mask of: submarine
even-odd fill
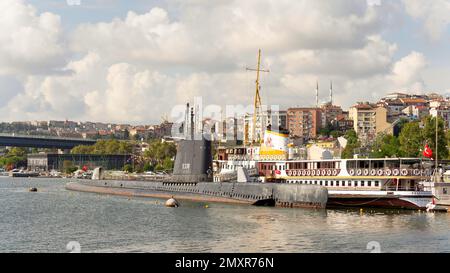
[[[328,200],[328,192],[325,187],[317,185],[271,183],[256,182],[248,178],[245,169],[238,169],[238,180],[228,182],[214,182],[212,168],[213,159],[211,142],[203,132],[200,138],[194,134],[195,123],[192,109],[189,122],[189,105],[188,103],[184,124],[190,125],[183,128],[184,136],[178,140],[173,174],[143,181],[129,180],[105,180],[102,169],[97,167],[91,180],[81,180],[65,184],[66,190],[103,194],[129,196],[128,197],[174,198],[178,200],[187,200],[199,202],[215,202],[237,204],[245,204],[259,206],[272,206],[294,208],[315,208],[320,209],[325,208]]]

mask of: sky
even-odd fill
[[[384,95],[393,92],[450,94],[450,0],[295,0],[142,0],[130,1],[108,0],[1,0],[0,5],[0,121],[67,119],[81,121],[99,121],[138,124],[159,123],[163,116],[169,115],[174,105],[184,104],[197,96],[202,96],[204,105],[249,105],[253,102],[255,73],[244,68],[256,66],[258,48],[262,50],[262,67],[270,71],[261,75],[261,96],[263,104],[278,105],[281,109],[291,106],[315,106],[315,82],[319,82],[320,101],[328,101],[330,80],[333,82],[334,103],[347,108],[359,101],[376,101]]]

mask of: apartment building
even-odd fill
[[[322,125],[322,110],[319,108],[289,108],[287,111],[287,126],[289,131],[290,137],[295,138],[312,139],[317,137],[318,131]]]

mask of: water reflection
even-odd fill
[[[132,198],[65,191],[64,184],[68,180],[16,179],[7,178],[0,180],[0,206],[5,209],[0,210],[0,251],[37,252],[66,252],[66,244],[71,241],[80,242],[82,252],[368,252],[367,245],[370,241],[380,242],[381,252],[445,252],[450,250],[449,215],[420,213],[415,211],[379,210],[326,210],[290,209],[212,204],[207,209],[203,203],[183,202],[180,208],[174,209],[163,207],[163,200],[138,198]],[[38,186],[39,192],[30,194],[27,189],[31,186]]]

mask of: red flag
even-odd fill
[[[85,172],[89,171],[88,170],[88,167],[87,166],[83,166],[82,170]]]
[[[428,158],[432,158],[433,154],[432,150],[429,148],[428,144],[426,144],[423,152],[423,156],[427,157]]]
[[[279,170],[275,170],[275,174],[277,175],[281,175],[281,171]]]

